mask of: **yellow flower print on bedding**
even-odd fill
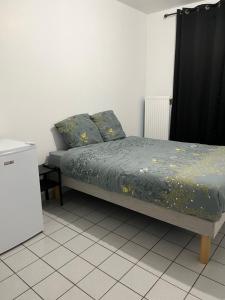
[[[123,185],[122,188],[122,192],[124,193],[128,193],[132,195],[134,194],[134,190],[131,185]]]
[[[69,119],[64,121],[64,126],[58,128],[58,129],[61,134],[64,133],[70,133],[74,130],[75,126],[75,124],[72,119]]]
[[[123,193],[128,193],[129,192],[129,188],[127,186],[123,186],[122,189]]]
[[[80,139],[83,143],[87,143],[88,141],[88,136],[86,132],[84,132],[80,134]]]
[[[168,208],[176,208],[178,211],[192,215],[196,215],[200,217],[205,217],[209,219],[212,217],[209,212],[205,209],[205,205],[198,206],[198,195],[201,194],[202,199],[209,199],[211,198],[209,185],[204,183],[204,180],[202,183],[198,183],[199,178],[210,176],[224,176],[224,165],[222,164],[218,165],[218,163],[225,154],[225,147],[220,147],[212,152],[204,153],[200,155],[200,159],[194,163],[190,164],[184,165],[180,168],[174,165],[169,165],[172,169],[172,167],[176,168],[176,173],[173,175],[165,177],[166,183],[167,181],[169,188],[169,192],[164,190],[161,194],[164,200],[163,204]],[[220,187],[220,181],[218,181],[218,191]],[[217,183],[215,181],[214,186],[215,187]],[[196,202],[196,205],[192,205]]]
[[[186,150],[182,148],[176,148],[176,151],[179,152],[185,152]]]
[[[112,136],[116,134],[115,133],[113,129],[112,128],[108,128],[110,129],[107,129],[107,133]]]

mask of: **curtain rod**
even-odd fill
[[[166,14],[165,13],[164,18],[165,18],[175,15],[177,15],[177,12],[174,13]]]
[[[211,4],[206,4],[198,5],[197,7],[191,8],[183,8],[182,11],[183,9],[185,13],[190,13],[188,12],[192,11],[196,9],[199,9],[201,7],[206,7],[204,8],[208,10],[209,9],[211,8],[209,7],[217,7],[215,6],[220,7],[222,3],[223,4],[224,4],[224,0],[220,0],[219,2]],[[176,12],[173,13],[165,14],[164,17],[165,18],[179,14]]]

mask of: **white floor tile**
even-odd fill
[[[123,224],[114,231],[117,234],[127,239],[132,239],[139,231],[140,230],[135,227],[131,225],[124,223],[126,224]]]
[[[59,268],[59,272],[65,276],[67,278],[76,284],[78,282],[82,279],[95,268],[93,266],[81,258],[80,257],[76,257],[76,258],[64,266],[60,269]]]
[[[129,242],[126,244],[117,251],[116,253],[134,263],[137,263],[148,251],[147,249],[140,246],[135,243],[131,242]]]
[[[77,235],[78,235],[78,233],[71,229],[66,227],[63,228],[57,231],[50,235],[50,237],[57,241],[58,243],[63,244],[71,239]]]
[[[80,207],[82,206],[78,203],[71,201],[66,202],[68,203],[64,203],[63,207],[66,211],[71,212],[74,214],[75,214],[75,210],[79,207]],[[67,194],[66,196],[69,197],[67,196],[68,194],[68,192]]]
[[[55,221],[56,220],[53,220],[51,221],[46,224],[44,224],[44,233],[47,235],[49,235],[63,227],[64,227],[64,225]]]
[[[224,223],[219,232],[225,234],[225,223]]]
[[[127,209],[120,207],[112,214],[112,218],[113,217],[119,220],[125,222],[123,221],[127,221],[130,217],[131,211],[130,211]]]
[[[40,296],[46,300],[55,300],[67,291],[72,287],[72,283],[67,280],[61,275],[58,273],[54,273],[42,281],[33,288]]]
[[[48,216],[44,214],[43,215],[43,223],[46,224],[51,221],[54,220]]]
[[[54,269],[53,269],[48,265],[46,263],[39,259],[39,260],[33,263],[27,267],[22,270],[23,271],[18,272],[18,276],[26,282],[31,287],[39,282],[54,272]]]
[[[0,255],[0,258],[3,260],[9,257],[10,256],[11,256],[25,249],[26,248],[22,245],[20,245]]]
[[[165,271],[171,263],[171,261],[163,257],[162,256],[150,251],[138,262],[138,265],[148,271],[158,276],[161,276]]]
[[[130,269],[133,267],[133,263],[132,263],[116,254],[113,254],[113,255],[100,265],[99,268],[100,269],[109,275],[118,280]]]
[[[160,238],[157,237],[147,232],[143,231],[139,233],[131,240],[134,242],[148,249],[150,249],[158,242]]]
[[[60,296],[59,300],[92,300],[92,298],[90,297],[85,293],[81,290],[75,286],[67,292],[61,297]]]
[[[114,233],[111,233],[109,234],[98,242],[98,243],[112,251],[116,251],[125,244],[128,240]]]
[[[45,214],[49,216],[54,219],[65,214],[65,210],[57,206],[56,205],[54,202],[53,206],[50,206],[47,208],[48,207],[44,208],[48,210],[44,212],[46,213]]]
[[[194,296],[190,294],[188,294],[188,296],[184,299],[187,300],[199,300],[199,298],[197,298]]]
[[[160,242],[155,245],[152,249],[152,251],[165,257],[172,260],[176,258],[176,257],[182,249],[181,247],[177,245],[167,241],[163,240],[160,241]]]
[[[150,291],[147,295],[146,298],[150,300],[183,300],[185,297],[187,293],[173,285],[161,279],[160,279]]]
[[[107,217],[107,214],[104,213],[99,211],[95,211],[85,216],[85,218],[92,222],[93,223],[98,223],[103,220],[103,219]]]
[[[122,222],[114,218],[110,217],[109,217],[105,219],[104,219],[99,223],[97,224],[100,226],[101,226],[106,229],[112,231],[116,229],[121,223]]]
[[[72,211],[75,213],[75,214],[81,217],[87,216],[88,215],[93,212],[93,208],[86,206],[82,206],[80,207],[79,207]]]
[[[103,238],[105,236],[109,233],[109,231],[97,225],[95,225],[84,232],[81,234],[96,242]]]
[[[94,242],[87,238],[81,235],[79,235],[77,236],[71,240],[64,244],[64,246],[72,251],[77,254],[79,254],[88,248],[92,245],[94,244]]]
[[[39,234],[25,242],[24,245],[27,247],[31,245],[44,238],[46,236],[42,233]]]
[[[218,232],[216,236],[212,241],[212,243],[216,245],[218,245],[222,240],[224,236],[224,234],[219,232],[219,234]]]
[[[143,298],[137,294],[136,293],[125,286],[119,283],[118,283],[103,296],[102,300],[140,300]]]
[[[221,242],[220,246],[225,248],[225,237],[224,237]]]
[[[206,300],[221,300],[225,299],[225,286],[221,285],[220,284],[205,277],[201,276],[200,277],[192,289],[190,293],[201,299]]]
[[[79,233],[81,233],[94,225],[95,224],[85,219],[81,218],[76,221],[69,224],[68,227],[72,229],[73,230],[74,230]]]
[[[77,256],[75,254],[69,250],[64,247],[59,247],[48,254],[42,258],[45,261],[54,268],[57,269],[61,267],[65,264]]]
[[[89,248],[81,254],[81,257],[88,261],[94,265],[97,266],[100,264],[112,254],[113,253],[109,250],[98,244],[95,244]]]
[[[148,292],[148,291],[154,284],[158,279],[158,277],[148,272],[137,266],[134,266],[121,280],[121,282],[134,291],[143,296]]]
[[[32,252],[27,249],[25,249],[5,259],[4,261],[10,268],[16,272],[24,268],[25,267],[38,259],[38,257],[32,253]]]
[[[180,228],[174,227],[165,235],[163,239],[167,240],[168,241],[172,242],[182,247],[183,247],[193,238],[193,234],[185,230]]]
[[[220,283],[224,285],[225,285],[225,265],[223,265],[215,261],[210,261],[204,270],[202,274],[203,275]]]
[[[188,292],[189,291],[199,275],[200,274],[198,274],[179,265],[175,263],[173,263],[162,277],[162,279],[163,279],[180,288]]]
[[[76,215],[69,212],[64,211],[66,212],[64,214],[60,216],[55,218],[56,221],[62,224],[67,225],[75,221],[76,219],[77,221],[80,217]]]
[[[63,208],[59,207],[58,203],[49,202],[44,213],[44,222],[49,238],[42,233],[10,251],[0,256],[0,299],[5,300],[17,298],[21,300],[55,299],[68,300],[89,300],[93,299],[104,300],[177,300],[181,299],[190,300],[218,300],[225,299],[225,239],[222,230],[212,242],[212,251],[221,243],[206,268],[199,261],[199,237],[192,238],[193,234],[187,231],[128,210],[83,194],[72,191],[64,195],[65,204]],[[17,273],[21,278],[17,277],[3,262],[13,265]],[[25,282],[36,289],[34,293]],[[199,273],[203,270],[203,274],[197,280]],[[35,262],[30,258],[35,256]],[[176,263],[172,261],[175,257]],[[76,215],[76,210],[80,215]],[[159,241],[162,236],[163,240]]]
[[[28,247],[30,250],[40,257],[41,257],[52,251],[58,247],[59,247],[59,244],[55,241],[47,237],[43,239],[42,239],[36,243]]]
[[[150,223],[150,225],[146,228],[145,229],[146,231],[161,238],[163,236],[170,230],[171,227],[172,226],[166,223],[155,220]]]
[[[18,300],[41,300],[41,298],[31,289],[30,289],[17,298],[15,299]]]
[[[175,262],[176,262],[189,269],[195,272],[200,273],[203,269],[205,266],[204,264],[200,263],[199,259],[199,255],[191,251],[184,249],[176,259]]]
[[[7,278],[13,274],[13,273],[4,263],[0,261],[0,281],[1,281]]]
[[[216,251],[212,257],[212,259],[220,263],[225,264],[225,248],[221,247],[218,247]]]
[[[12,276],[8,278],[1,282],[0,283],[0,296],[2,300],[11,300],[18,296],[24,292],[29,288],[17,275],[12,275]]]
[[[131,217],[133,218],[128,219],[127,223],[136,227],[140,229],[144,229],[145,228],[151,223],[152,219],[149,217],[139,214],[138,213],[136,217]]]
[[[198,254],[200,253],[200,238],[201,237],[197,236],[195,237],[194,237],[191,241],[185,248],[194,252]],[[210,256],[212,255],[215,250],[217,246],[215,244],[211,244],[211,249]]]
[[[101,271],[97,269],[96,269],[87,276],[80,282],[78,284],[79,287],[95,299],[99,299],[101,297],[114,285],[116,281]]]

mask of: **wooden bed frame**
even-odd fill
[[[200,260],[202,264],[207,264],[209,260],[211,247],[211,239],[215,237],[224,223],[225,221],[225,212],[217,222],[212,222],[193,216],[187,215],[171,210],[170,210],[142,200],[116,193],[106,191],[96,186],[89,184],[84,183],[80,181],[75,180],[69,177],[62,176],[62,182],[63,186],[71,188],[77,190],[104,200],[121,206],[143,214],[148,216],[168,223],[191,231],[200,235],[201,236],[200,243]]]

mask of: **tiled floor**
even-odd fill
[[[213,242],[211,259],[207,267],[198,262],[198,247],[199,239],[192,233],[158,221],[98,199],[71,190],[65,196],[65,205],[61,208],[56,201],[52,200],[43,204],[44,224],[44,232],[14,249],[0,256],[0,299],[36,300],[41,299],[51,300],[55,299],[66,300],[89,300],[93,299],[112,300],[174,300],[178,299],[194,300],[199,299],[206,300],[225,299],[225,225]]]

